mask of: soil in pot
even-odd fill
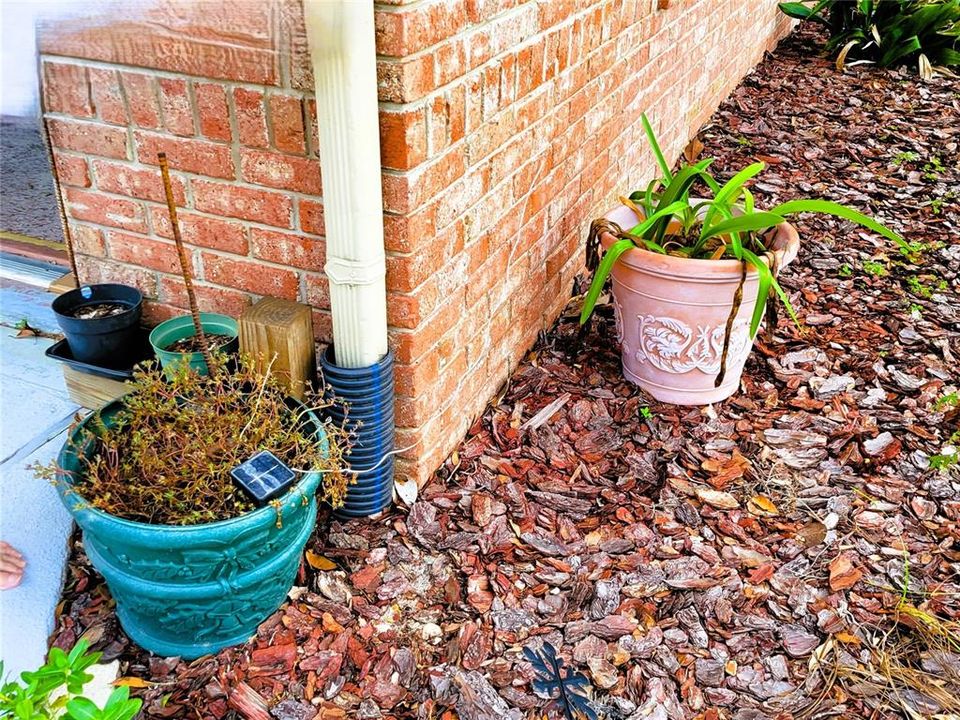
[[[131,306],[124,303],[112,302],[106,303],[97,303],[81,306],[72,311],[67,314],[71,317],[79,319],[100,319],[115,316],[127,311]]]
[[[202,352],[201,344],[197,336],[193,335],[176,341],[163,349],[169,352],[190,353]],[[208,347],[213,350],[221,349],[235,340],[233,336],[218,334],[205,334]]]

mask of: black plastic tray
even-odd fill
[[[138,339],[139,345],[130,362],[118,367],[105,367],[80,361],[74,358],[65,338],[48,347],[45,353],[47,357],[62,362],[79,371],[114,380],[125,381],[132,378],[135,365],[153,358],[154,354],[148,338],[148,331],[141,329]]]

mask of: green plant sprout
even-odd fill
[[[0,689],[0,717],[16,720],[49,720],[53,717],[61,716],[70,720],[131,720],[139,711],[143,701],[137,699],[129,699],[129,687],[118,687],[111,694],[102,708],[82,695],[85,684],[94,677],[86,671],[100,659],[102,652],[87,653],[89,645],[86,639],[81,639],[68,654],[58,647],[51,648],[47,663],[35,671],[22,673],[20,682],[14,681],[4,682]],[[0,678],[3,678],[3,664],[0,660]]]
[[[950,190],[945,195],[936,197],[928,203],[933,215],[939,215],[942,211],[942,209],[945,204],[954,202],[957,198],[957,192]]]
[[[960,407],[960,395],[956,390],[943,396],[935,401],[933,406],[935,411],[939,411],[949,407]]]
[[[862,263],[862,269],[868,274],[875,277],[885,276],[889,273],[886,267],[882,262],[869,260]]]
[[[912,151],[905,151],[899,153],[894,157],[893,162],[898,167],[902,165],[906,162],[912,162],[919,159],[919,154]]]
[[[838,274],[842,277],[849,277],[853,274],[853,270],[852,266],[848,263],[843,263],[838,270]]]
[[[938,156],[932,156],[930,161],[924,164],[922,177],[932,182],[936,182],[939,178],[940,174],[946,169]]]
[[[634,248],[695,259],[733,258],[754,268],[759,276],[759,290],[750,325],[751,338],[757,334],[768,297],[772,292],[782,301],[793,322],[798,323],[794,309],[763,256],[769,249],[767,232],[786,221],[787,216],[807,212],[827,214],[856,223],[895,242],[907,257],[914,251],[900,236],[872,218],[835,202],[817,199],[790,200],[763,212],[755,208],[753,196],[745,184],[766,168],[765,162],[756,162],[741,170],[722,186],[707,170],[714,159],[705,159],[693,164],[684,164],[674,173],[670,170],[647,116],[642,114],[642,123],[662,176],[651,181],[645,189],[633,192],[625,202],[640,217],[640,222],[625,232],[621,232],[617,241],[607,250],[597,268],[585,299],[580,318],[581,326],[590,318],[603,287],[616,262],[623,253]],[[690,199],[690,191],[697,181],[705,184],[714,197],[704,201]],[[598,220],[590,230],[594,236],[599,223],[611,226],[610,221]]]

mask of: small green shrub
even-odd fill
[[[49,720],[54,717],[61,716],[70,720],[131,720],[140,709],[142,701],[138,699],[129,699],[129,687],[118,687],[112,692],[103,708],[81,695],[84,686],[93,676],[85,671],[100,659],[101,652],[87,653],[88,643],[82,638],[68,654],[58,647],[51,648],[47,663],[35,671],[21,673],[21,681],[4,682],[0,690],[0,717],[16,720]],[[3,678],[3,664],[0,660],[0,678]]]
[[[931,77],[934,68],[960,66],[958,43],[960,36],[960,0],[820,0],[816,2],[780,2],[779,7],[788,16],[802,20],[810,19],[825,25],[831,34],[826,49],[829,54],[837,53],[837,68],[841,69],[848,58],[866,60],[887,67],[916,63],[921,76]]]

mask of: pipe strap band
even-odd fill
[[[336,285],[370,285],[383,279],[385,275],[385,265],[383,259],[378,259],[370,261],[358,261],[341,258],[329,258],[324,266],[324,270],[330,282]]]

